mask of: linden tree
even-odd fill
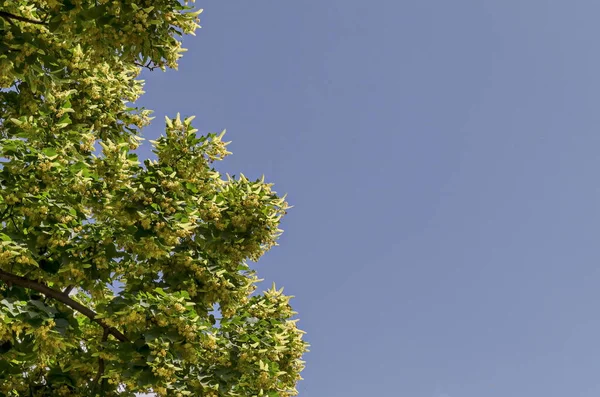
[[[223,177],[211,165],[229,154],[222,134],[198,135],[191,118],[167,118],[165,134],[152,143],[157,160],[139,161],[136,151],[141,141],[140,130],[150,122],[150,111],[134,106],[142,92],[141,69],[175,68],[182,53],[181,36],[195,33],[201,11],[177,0],[0,0],[0,295],[0,396],[133,396],[137,393],[153,393],[158,396],[295,396],[306,347],[287,296],[275,288],[255,294],[257,276],[247,261],[255,261],[274,244],[281,231],[277,226],[289,206],[264,180]]]

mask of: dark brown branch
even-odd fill
[[[104,328],[109,334],[114,336],[118,340],[122,342],[127,342],[128,338],[115,328],[110,326],[100,319],[97,318],[97,314],[92,310],[59,291],[57,291],[37,281],[29,279],[9,273],[0,270],[0,280],[27,288],[31,289],[53,298],[79,312]]]
[[[21,233],[21,231],[19,227],[17,225],[13,217],[11,215],[10,220],[12,221],[13,225],[18,232]]]
[[[43,21],[36,20],[12,14],[4,11],[0,11],[0,17],[4,18],[10,22],[13,22],[10,20],[16,20],[24,22],[42,25],[46,25],[47,24]]]
[[[98,383],[103,375],[104,374],[105,366],[104,359],[100,356],[99,355],[98,362],[98,370],[96,375],[92,383],[92,395],[96,395],[96,390]],[[101,341],[104,342],[107,340],[108,336],[108,330],[109,329],[105,328],[104,329],[103,335]]]
[[[6,18],[5,20],[12,26],[15,26],[15,23],[10,19]]]
[[[70,292],[74,289],[74,286],[72,285],[68,285],[70,286],[66,287],[64,291],[63,290],[63,294],[66,296],[69,296]]]

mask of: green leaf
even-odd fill
[[[168,296],[164,291],[162,288],[158,288],[154,289],[154,291],[155,292],[160,295],[164,297],[167,297]]]
[[[61,14],[57,14],[49,20],[48,24],[48,28],[50,31],[51,32],[55,32],[60,26],[62,22],[62,16]]]
[[[54,315],[57,311],[55,308],[48,306],[43,302],[39,300],[33,300],[29,302],[29,303],[41,311],[42,311],[48,315],[48,316],[53,317]]]
[[[16,316],[20,314],[21,312],[21,310],[15,306],[13,302],[9,302],[7,299],[3,299],[0,303],[5,307],[6,307],[8,311],[11,315]]]
[[[58,389],[58,385],[67,385],[75,388],[75,381],[72,376],[68,373],[64,372],[59,368],[54,368],[49,371],[47,375],[48,383],[54,387]]]
[[[188,190],[192,191],[192,193],[197,193],[198,191],[197,186],[194,184],[187,182],[185,185]]]
[[[65,335],[68,329],[70,324],[69,324],[68,320],[67,320],[63,318],[58,318],[54,320],[56,325],[55,326],[55,330],[61,334],[61,335]]]
[[[51,274],[57,274],[61,266],[60,262],[55,260],[41,259],[42,260],[38,260],[38,264],[41,269]]]
[[[98,6],[87,9],[83,11],[79,14],[82,20],[83,20],[87,21],[96,19],[104,15],[106,12],[109,4],[105,4]]]
[[[44,148],[42,151],[43,154],[51,159],[57,158],[58,154],[55,148],[47,147],[49,148]]]
[[[57,124],[55,125],[59,128],[63,128],[71,124],[72,122],[68,114],[64,114],[59,120]]]

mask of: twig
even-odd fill
[[[134,64],[137,66],[149,69],[151,71],[152,71],[157,68],[159,67],[157,66],[149,66],[151,65],[151,61],[150,61],[145,65],[136,61],[134,61]]]
[[[10,216],[10,220],[12,221],[13,225],[18,232],[21,233],[21,231],[19,227],[17,226],[13,217],[13,216]],[[10,214],[12,215],[12,213]]]

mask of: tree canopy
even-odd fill
[[[289,206],[263,179],[234,178],[217,173],[212,163],[229,155],[222,133],[198,135],[190,117],[166,119],[165,134],[152,143],[155,159],[139,160],[136,152],[142,140],[140,131],[151,122],[150,111],[134,105],[142,92],[141,70],[175,68],[182,53],[181,37],[197,30],[201,11],[177,0],[0,0],[0,305],[0,396],[127,396],[150,392],[160,396],[295,396],[306,347],[287,296],[274,287],[263,293],[256,293],[257,275],[246,261],[255,261],[277,242],[280,220]]]

